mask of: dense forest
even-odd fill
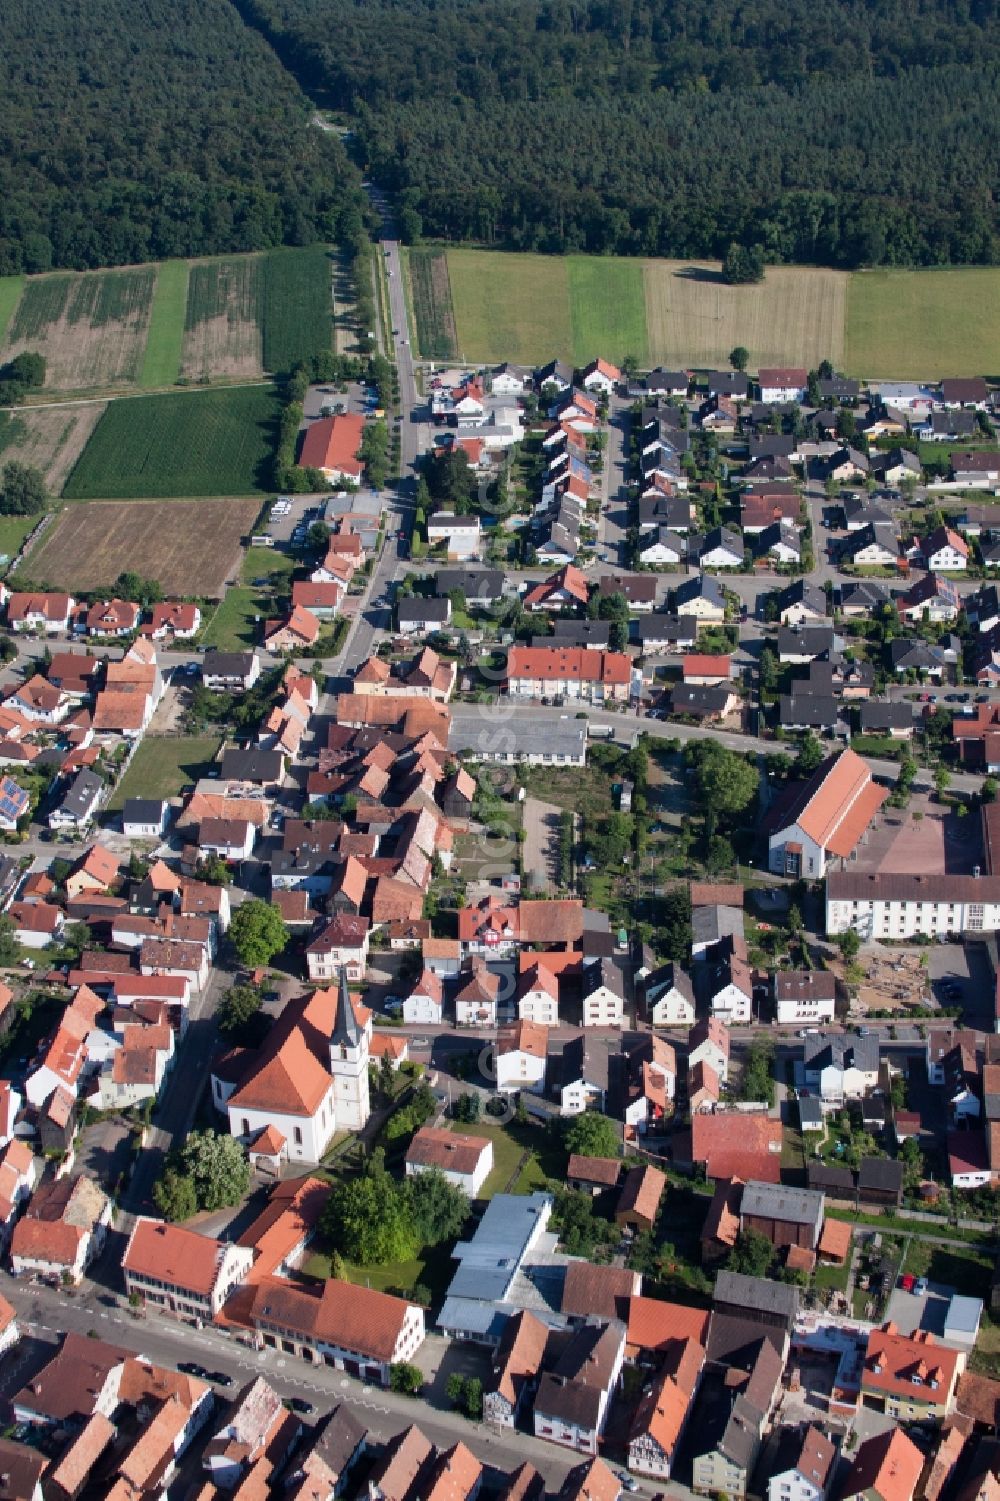
[[[0,51],[0,274],[62,267],[85,268],[178,256],[247,250],[341,238],[364,212],[359,176],[338,141],[309,125],[310,104],[259,33],[245,25],[228,0],[5,0]]]
[[[731,240],[764,245],[768,258],[835,265],[1000,262],[1000,142],[994,129],[1000,93],[1000,0],[750,0],[724,7],[711,0],[495,0],[472,11],[455,0],[235,0],[313,99],[354,116],[359,147],[373,175],[402,196],[409,232],[551,251],[581,250],[688,256],[720,255]]]

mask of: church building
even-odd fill
[[[349,996],[345,971],[341,969],[339,985],[291,1000],[258,1050],[234,1048],[215,1061],[212,1070],[212,1100],[217,1110],[228,1116],[230,1132],[253,1152],[255,1143],[265,1142],[269,1155],[280,1161],[315,1163],[321,1160],[337,1130],[361,1130],[370,1114],[368,1065],[372,1025],[372,1013]]]

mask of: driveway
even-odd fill
[[[556,805],[528,796],[524,804],[524,818],[525,840],[523,848],[523,866],[532,890],[548,890],[557,883],[558,876],[560,824],[562,809]]]

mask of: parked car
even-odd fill
[[[289,1399],[289,1405],[292,1410],[298,1413],[306,1415],[313,1413],[315,1411],[314,1404],[303,1398],[294,1397]]]
[[[209,1379],[209,1374],[205,1368],[196,1362],[187,1361],[178,1363],[178,1370],[183,1373],[204,1380]]]
[[[914,1290],[915,1294],[922,1297],[927,1295],[929,1286],[927,1277],[921,1277],[917,1279]]]

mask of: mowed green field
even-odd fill
[[[2,343],[7,327],[22,296],[25,282],[25,276],[7,276],[0,278],[0,343]]]
[[[1000,267],[914,271],[866,271],[853,274],[849,281],[845,361],[851,374],[869,377],[916,379],[980,374],[987,376],[1000,376]]]
[[[279,249],[268,252],[264,259],[262,310],[263,360],[265,370],[276,373],[286,371],[297,362],[315,354],[329,352],[332,346],[332,263],[330,253],[323,245],[301,249]]]
[[[278,417],[278,397],[272,386],[252,386],[128,398],[111,402],[63,489],[65,497],[75,499],[117,499],[253,495],[268,490]]]
[[[176,380],[180,370],[188,292],[189,263],[183,261],[168,261],[158,266],[140,380],[142,387],[155,388],[171,384]]]
[[[718,264],[580,256],[557,257],[455,248],[421,247],[408,263],[418,348],[425,357],[532,364],[558,356],[580,366],[598,354],[617,362],[633,354],[642,365],[725,368],[731,348],[746,345],[751,366],[799,364],[814,368],[825,357],[850,374],[865,378],[933,379],[956,374],[1000,375],[1000,268],[846,273],[825,268],[771,267],[761,286],[729,287],[722,282]]]
[[[642,261],[621,258],[573,256],[562,258],[449,248],[447,259],[458,354],[468,361],[508,360],[531,365],[558,356],[584,364],[600,352],[613,361],[632,353],[643,363],[648,356]]]

